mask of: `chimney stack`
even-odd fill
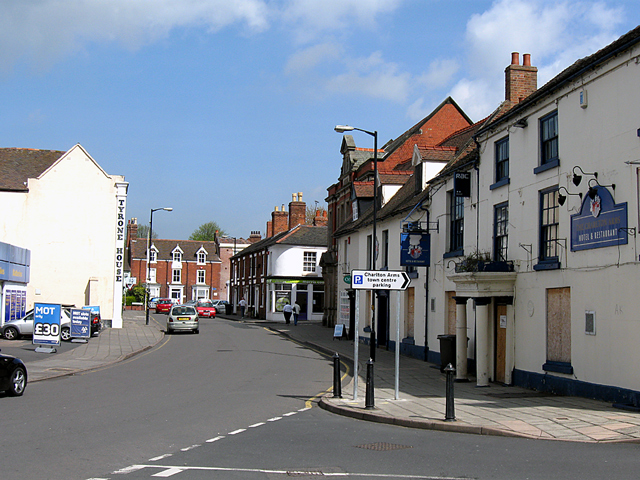
[[[137,238],[137,233],[138,229],[137,218],[134,217],[129,220],[127,227],[127,240],[128,244],[131,240],[136,240]]]
[[[302,200],[302,192],[292,193],[292,200],[289,206],[289,220],[288,229],[290,230],[299,225],[304,225],[306,222],[306,204]]]
[[[251,231],[250,236],[248,240],[248,242],[252,244],[257,242],[261,240],[262,239],[261,235],[259,231]]]
[[[313,225],[316,226],[327,226],[328,224],[328,220],[327,213],[326,211],[316,210],[315,219],[314,217]]]
[[[531,58],[530,54],[523,54],[523,65],[519,65],[519,52],[513,52],[511,63],[505,70],[505,100],[511,103],[512,106],[518,103],[536,91],[537,87],[537,76],[538,68],[531,66]]]
[[[272,236],[275,236],[279,234],[288,230],[288,215],[285,209],[283,204],[281,212],[277,207],[277,205],[272,213]]]

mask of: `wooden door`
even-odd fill
[[[414,338],[414,326],[415,304],[415,287],[411,287],[406,290],[406,307],[405,327],[404,336],[408,338]]]

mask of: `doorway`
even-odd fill
[[[307,317],[308,299],[308,292],[305,290],[296,290],[296,302],[300,307],[300,313],[298,319],[301,320],[307,320],[308,316]]]
[[[496,305],[495,334],[495,349],[494,362],[495,382],[504,384],[506,381],[506,349],[507,327],[507,306],[503,304]]]

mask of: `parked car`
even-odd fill
[[[227,313],[227,307],[228,305],[230,309],[230,304],[228,301],[224,300],[213,300],[212,302],[214,306],[216,309],[217,314],[223,314]]]
[[[31,308],[24,317],[17,319],[7,321],[2,328],[2,337],[8,340],[14,340],[19,338],[22,336],[32,336],[34,328],[34,312]],[[60,340],[67,341],[71,340],[70,309],[66,307],[61,308],[60,331]]]
[[[161,299],[159,298],[161,297],[154,297],[149,300],[148,307],[150,309],[155,309],[156,307],[157,300]]]
[[[98,335],[102,328],[101,316],[100,313],[95,312],[91,312],[91,336],[95,336]]]
[[[197,335],[199,332],[199,319],[197,311],[194,306],[186,305],[173,305],[170,311],[167,320],[167,325],[166,329],[168,334],[178,330],[187,331],[191,331]]]
[[[11,396],[22,396],[25,390],[27,383],[27,370],[25,364],[19,359],[13,356],[0,353],[0,391],[4,391]]]
[[[173,300],[169,298],[161,298],[157,300],[155,308],[155,312],[158,313],[169,313],[170,310],[173,305]]]
[[[199,317],[215,318],[216,314],[216,309],[212,301],[208,300],[199,300],[196,304],[196,309],[198,313]]]

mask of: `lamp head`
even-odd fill
[[[171,211],[174,209],[171,207],[166,207],[164,208],[163,209],[163,210],[167,211]]]
[[[345,125],[338,125],[334,127],[334,130],[339,133],[343,133],[347,131],[353,131],[354,129],[354,127]]]

